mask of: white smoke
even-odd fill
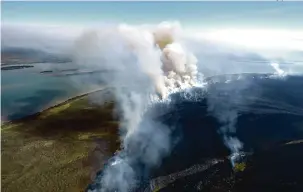
[[[197,60],[195,56],[191,53],[187,53],[180,44],[176,43],[173,43],[168,45],[163,49],[162,61],[163,63],[163,70],[165,73],[165,78],[164,76],[166,88],[167,87],[173,89],[179,87],[183,88],[187,87],[191,87],[195,85],[197,78],[197,65],[196,67]]]
[[[193,86],[197,78],[197,60],[193,54],[186,49],[178,39],[178,35],[180,27],[179,23],[163,23],[153,28],[133,27],[125,24],[110,28],[89,31],[83,34],[75,43],[74,56],[74,63],[82,67],[94,70],[110,70],[114,72],[105,74],[102,78],[104,82],[113,88],[116,101],[121,112],[122,148],[124,150],[117,154],[114,163],[104,169],[104,175],[100,181],[104,191],[130,191],[136,184],[136,179],[141,175],[136,175],[136,167],[139,162],[143,163],[147,167],[152,167],[159,164],[162,158],[169,153],[170,149],[169,128],[162,124],[153,120],[153,116],[145,114],[148,107],[153,101],[151,96],[159,95],[162,98],[166,98],[170,92],[176,89]]]
[[[94,29],[84,32],[80,37],[76,39],[73,51],[73,62],[82,69],[108,71],[95,78],[91,76],[88,84],[100,84],[99,80],[114,89],[114,95],[121,113],[121,123],[123,151],[114,158],[114,163],[104,170],[104,176],[100,183],[109,190],[126,191],[136,185],[136,161],[144,162],[148,166],[153,166],[158,164],[164,156],[170,152],[170,133],[165,125],[154,121],[153,117],[145,114],[149,106],[154,100],[150,99],[156,94],[165,99],[173,92],[198,85],[198,71],[207,76],[230,73],[256,72],[260,73],[272,71],[273,66],[278,75],[283,73],[278,65],[270,65],[269,61],[258,54],[252,53],[246,49],[224,46],[211,43],[200,37],[193,39],[184,39],[186,35],[178,22],[165,22],[155,26],[138,26],[120,25]],[[54,34],[56,28],[35,28],[2,26],[2,43],[6,46],[34,47],[39,49],[63,51],[70,47],[70,42],[82,29],[72,33],[73,30],[65,30]],[[242,144],[234,135],[239,111],[234,106],[248,102],[242,95],[240,91],[250,87],[249,83],[236,87],[229,87],[228,90],[237,90],[224,100],[216,90],[210,90],[208,98],[209,111],[222,123],[221,132],[225,143],[233,153],[241,150]],[[298,60],[296,65],[289,65],[295,70],[301,72],[303,68]],[[234,38],[225,35],[226,39],[232,40],[231,44],[238,39],[238,34],[233,34]],[[259,43],[255,38],[242,38],[247,46],[246,41],[251,39],[254,44]],[[296,57],[300,60],[302,53],[300,49]],[[220,39],[218,34],[212,33],[214,39]],[[268,45],[265,37],[261,42]]]
[[[243,147],[243,143],[237,138],[236,133],[236,129],[238,121],[238,118],[241,114],[241,109],[246,108],[254,102],[254,98],[257,98],[260,92],[252,88],[252,81],[249,79],[245,79],[240,76],[228,76],[227,74],[225,81],[221,81],[208,84],[207,91],[207,100],[208,112],[214,116],[218,120],[221,125],[219,131],[218,131],[222,136],[224,144],[229,148],[231,154],[239,154]],[[234,167],[233,159],[231,159],[231,163]]]
[[[275,71],[275,73],[274,74],[280,77],[282,77],[286,75],[286,72],[281,69],[278,63],[271,63],[271,65]]]
[[[170,23],[165,22],[157,26],[141,27],[130,26],[125,24],[116,26],[88,31],[78,38],[75,44],[74,55],[74,63],[84,68],[92,70],[106,70],[113,71],[99,77],[108,85],[113,88],[116,101],[121,112],[122,150],[114,158],[114,162],[105,168],[102,178],[98,181],[102,186],[104,191],[128,191],[137,185],[137,180],[140,175],[137,171],[137,164],[142,163],[147,167],[152,167],[159,164],[164,156],[168,155],[171,149],[169,128],[154,120],[152,116],[145,113],[151,103],[152,105],[156,94],[163,99],[168,97],[170,93],[198,85],[198,60],[184,43],[181,27],[178,22]],[[240,112],[234,106],[250,103],[242,96],[241,91],[249,87],[249,81],[236,87],[227,87],[223,85],[222,90],[208,90],[208,109],[219,121],[222,125],[220,131],[225,145],[230,149],[231,153],[237,153],[242,149],[243,145],[235,135],[237,120]],[[226,87],[230,91],[234,91],[233,95],[224,95]],[[235,71],[235,68],[226,65],[227,69]],[[206,65],[206,69],[212,67]],[[222,61],[226,62],[226,58]]]

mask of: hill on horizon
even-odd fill
[[[44,63],[48,62],[53,63],[62,63],[71,62],[71,58],[67,55],[51,53],[37,49],[20,47],[2,47],[1,52],[1,65],[23,64],[28,63],[26,64],[39,63]]]

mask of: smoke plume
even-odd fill
[[[122,150],[114,158],[113,162],[106,167],[103,173],[103,177],[97,182],[100,182],[104,191],[129,191],[135,187],[139,178],[143,175],[138,170],[138,165],[143,164],[147,170],[151,167],[158,165],[163,157],[169,153],[170,149],[170,129],[161,123],[155,121],[153,116],[145,113],[149,105],[153,104],[152,97],[158,96],[163,99],[167,97],[172,90],[180,89],[194,85],[196,80],[197,70],[196,64],[197,60],[193,54],[186,49],[178,40],[178,35],[180,32],[180,27],[179,23],[163,23],[158,26],[149,29],[124,25],[98,30],[87,31],[75,42],[74,57],[73,59],[75,64],[91,70],[108,70],[112,72],[103,74],[102,79],[105,83],[114,89],[114,94],[119,108],[121,121],[120,125],[122,141]]]
[[[207,98],[208,112],[214,116],[218,120],[221,125],[219,129],[218,133],[222,135],[223,140],[224,144],[228,147],[232,155],[236,155],[242,150],[243,144],[237,137],[236,132],[237,122],[242,110],[246,108],[253,103],[255,98],[257,98],[259,92],[253,89],[252,82],[249,78],[245,79],[240,76],[227,76],[222,81],[209,84],[207,90]],[[233,159],[231,159],[232,166],[234,164]],[[241,81],[237,80],[241,79]]]
[[[124,24],[105,28],[87,31],[80,36],[75,42],[73,58],[74,63],[83,69],[106,71],[96,78],[113,89],[114,96],[119,109],[122,150],[115,155],[110,163],[105,167],[102,177],[97,179],[103,191],[129,191],[136,187],[140,179],[148,169],[157,165],[161,162],[162,158],[169,154],[171,148],[170,133],[170,128],[159,122],[155,121],[154,115],[145,113],[155,101],[168,98],[170,93],[199,85],[198,74],[198,60],[183,41],[182,28],[178,22],[169,23],[165,22],[155,26],[143,27],[145,26],[135,27]],[[224,144],[230,149],[231,153],[237,153],[241,150],[243,145],[235,135],[237,120],[240,114],[237,106],[247,105],[253,101],[243,97],[242,91],[246,91],[250,86],[250,81],[243,81],[239,84],[229,84],[229,80],[215,86],[207,86],[207,93],[208,111],[222,124],[219,132],[222,136]],[[202,56],[209,59],[203,69],[209,70],[214,66],[226,74],[225,68],[234,72],[245,72],[223,64],[227,61],[239,58],[243,60],[244,56],[238,56],[233,53],[218,52],[225,57],[220,60],[213,50],[207,49]],[[266,61],[256,54],[245,53],[251,58]],[[219,68],[214,64],[220,64]],[[143,169],[138,167],[144,165]]]
[[[271,65],[275,71],[275,73],[274,74],[280,77],[282,77],[286,75],[286,74],[280,67],[278,63],[271,63]]]
[[[22,24],[15,24],[3,23],[1,30],[1,38],[2,48],[13,47],[32,48],[58,54],[70,55],[69,48],[73,47],[73,63],[83,70],[102,72],[99,76],[90,76],[81,83],[78,79],[72,82],[79,88],[106,85],[113,88],[114,95],[120,112],[123,152],[131,148],[130,141],[137,139],[138,132],[143,130],[147,133],[142,136],[142,142],[153,149],[152,157],[157,158],[152,162],[160,162],[161,158],[169,152],[169,132],[155,131],[154,126],[166,127],[155,122],[152,116],[145,115],[145,111],[156,100],[168,98],[170,93],[197,85],[201,74],[205,76],[211,76],[220,74],[243,73],[268,73],[275,72],[275,76],[282,77],[288,74],[302,74],[302,32],[266,30],[257,31],[253,30],[222,30],[206,32],[195,29],[193,33],[184,30],[178,22],[164,22],[155,26],[130,26],[125,24],[116,26],[106,24],[103,28],[98,28],[82,33],[84,27],[58,26],[49,26]],[[241,142],[235,137],[235,132],[239,111],[235,106],[247,104],[251,102],[242,96],[242,92],[250,88],[249,82],[243,85],[232,86],[228,83],[218,87],[208,89],[208,99],[209,110],[222,124],[220,131],[224,142],[230,149],[232,153],[240,150],[242,146]],[[121,169],[126,164],[131,168],[124,167],[135,175],[133,159],[131,163],[126,157],[134,154],[127,153],[122,157]],[[146,139],[146,135],[154,138],[150,140]],[[111,174],[110,168],[104,172]],[[122,169],[116,173],[121,173],[125,169]],[[272,59],[278,63],[271,63]],[[157,134],[165,134],[161,136]],[[163,146],[159,146],[162,142]]]

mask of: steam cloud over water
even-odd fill
[[[178,22],[165,22],[155,26],[139,26],[119,25],[85,32],[76,40],[73,52],[73,60],[76,65],[92,70],[107,70],[111,73],[101,74],[99,78],[106,84],[114,89],[114,95],[119,107],[121,121],[120,125],[122,144],[122,151],[118,152],[103,172],[103,176],[97,181],[102,187],[102,191],[128,191],[136,187],[139,178],[143,176],[148,169],[160,164],[162,159],[169,154],[172,147],[169,128],[162,123],[155,120],[154,114],[146,113],[150,106],[161,101],[169,103],[169,93],[197,86],[203,87],[203,74],[198,72],[198,60],[183,41],[182,28]],[[207,95],[208,110],[222,125],[219,131],[225,144],[232,153],[238,153],[244,145],[235,137],[237,119],[239,112],[234,106],[238,104],[246,104],[251,102],[241,97],[241,91],[247,89],[251,83],[247,82],[236,87],[228,87],[222,86],[220,91],[208,89],[207,85],[203,88],[211,93]],[[236,94],[222,101],[221,93],[224,89],[234,89]],[[279,75],[283,72],[278,64],[271,65]],[[137,167],[144,164],[143,171]]]

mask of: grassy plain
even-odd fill
[[[97,106],[89,103],[87,96],[75,98],[37,114],[15,121],[3,123],[1,126],[1,132],[2,136],[1,141],[2,149],[1,153],[2,159],[1,163],[2,191],[9,192],[36,192],[70,191],[83,191],[94,177],[96,172],[102,168],[104,162],[119,148],[118,133],[117,134],[118,122],[113,117],[113,102],[108,102],[101,106]]]

